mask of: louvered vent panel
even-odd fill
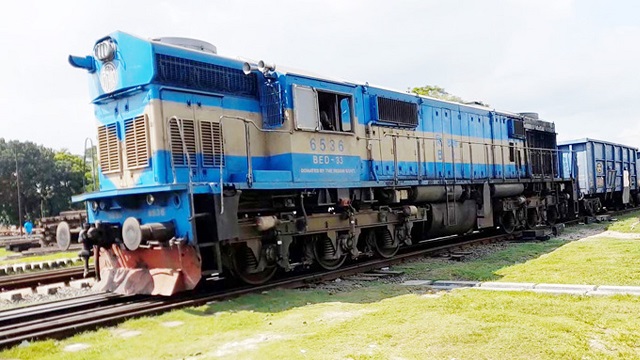
[[[145,116],[141,116],[136,118],[127,120],[125,122],[125,137],[126,159],[126,169],[133,169],[147,167],[149,164],[149,145],[148,136],[147,121]]]
[[[224,148],[222,130],[219,122],[205,121],[200,121],[201,146],[203,159],[203,166],[207,167],[219,167],[224,166]]]
[[[155,81],[168,85],[221,93],[255,97],[257,93],[257,76],[254,72],[246,76],[241,69],[236,69],[188,59],[162,54],[156,54],[156,72]]]
[[[193,167],[197,166],[196,159],[196,142],[195,125],[193,120],[186,120],[184,119],[180,120],[172,119],[170,122],[170,139],[173,162],[175,166],[188,166],[189,164]],[[180,132],[180,122],[182,125],[182,129],[184,140],[184,147],[183,144]],[[188,163],[184,149],[186,146],[186,152],[190,158]]]
[[[103,173],[111,173],[120,171],[120,154],[119,143],[117,135],[117,123],[106,125],[98,126],[98,140],[99,162],[100,167]]]
[[[396,125],[403,126],[414,127],[418,125],[418,105],[414,103],[391,99],[380,97],[377,98],[378,112],[378,118],[383,121],[398,124]]]

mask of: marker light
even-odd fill
[[[94,56],[99,60],[105,62],[110,61],[114,58],[115,52],[115,44],[110,40],[112,39],[107,39],[95,45],[94,50]]]

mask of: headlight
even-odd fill
[[[149,206],[153,205],[155,202],[155,198],[152,194],[148,194],[146,198],[146,201]]]
[[[115,90],[117,85],[118,80],[118,76],[117,69],[113,62],[106,62],[102,67],[99,78],[100,82],[102,88],[105,93],[109,93]]]
[[[99,203],[96,201],[92,201],[91,203],[91,207],[94,212],[97,212],[99,208]]]
[[[95,45],[94,50],[94,56],[99,60],[105,62],[110,61],[114,58],[115,52],[115,45],[110,38]]]

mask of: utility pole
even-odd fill
[[[21,199],[20,192],[20,181],[19,172],[18,161],[17,150],[14,148],[15,161],[16,171],[17,194],[18,202],[19,227],[21,236],[23,235],[22,226],[22,220],[23,222],[22,215]]]

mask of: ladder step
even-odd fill
[[[198,247],[202,248],[205,247],[211,247],[216,245],[218,243],[216,242],[209,242],[205,243],[200,243],[199,242]]]
[[[216,275],[220,275],[220,273],[216,270],[206,270],[201,272],[203,276]]]
[[[446,186],[446,196],[447,218],[447,222],[446,220],[448,226],[453,226],[457,225],[457,217],[455,203],[455,186]]]
[[[212,213],[197,213],[191,218],[195,219],[198,218],[211,217],[213,216]]]

